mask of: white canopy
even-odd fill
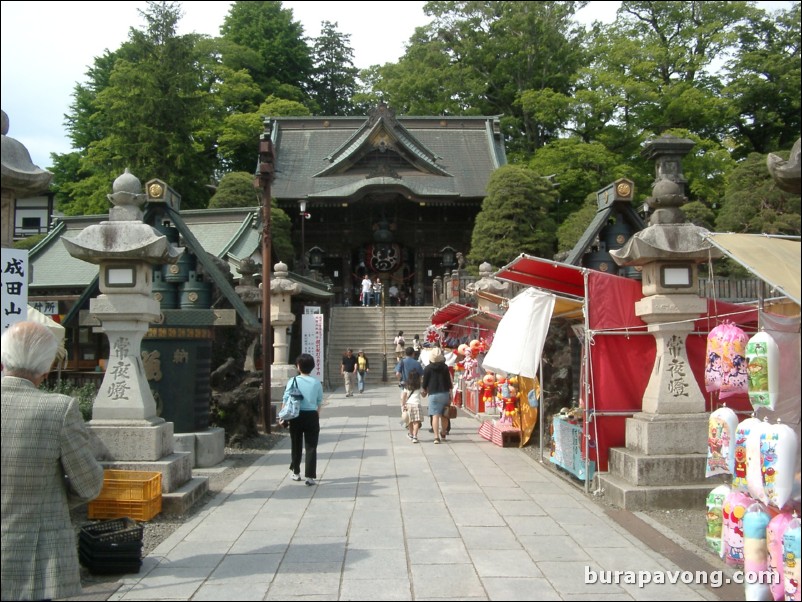
[[[538,372],[544,345],[555,302],[555,296],[529,287],[509,301],[508,309],[499,323],[492,345],[483,362],[483,368],[490,370],[534,378]]]
[[[55,336],[59,344],[56,359],[60,361],[66,358],[67,354],[64,344],[65,336],[66,331],[64,327],[36,309],[28,305],[27,316],[27,320],[45,325]]]

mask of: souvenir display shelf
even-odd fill
[[[592,480],[595,470],[595,461],[588,462],[588,474],[586,474],[586,468],[582,450],[583,435],[581,422],[574,422],[563,416],[554,416],[552,420],[552,448],[550,461],[580,479],[587,481]]]

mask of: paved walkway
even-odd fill
[[[289,479],[289,438],[266,454],[144,560],[140,574],[126,576],[110,600],[683,600],[716,600],[718,596],[701,584],[675,584],[639,586],[625,581],[643,575],[671,580],[670,572],[683,570],[666,546],[649,544],[636,537],[578,488],[518,449],[501,448],[479,437],[477,420],[463,414],[455,421],[448,442],[436,446],[425,424],[419,445],[412,444],[399,424],[398,388],[388,385],[347,399],[341,391],[326,396],[318,455],[319,484],[313,488]],[[620,584],[608,583],[621,570]],[[586,575],[596,576],[596,583],[586,583]]]

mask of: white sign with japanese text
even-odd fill
[[[312,356],[315,362],[315,367],[311,374],[322,382],[324,373],[324,315],[319,313],[317,314],[302,314],[302,353],[307,353]]]
[[[28,281],[28,251],[8,248],[2,248],[2,326],[3,332],[13,324],[27,319]]]

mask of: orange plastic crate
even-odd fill
[[[157,497],[151,500],[141,501],[132,501],[106,500],[98,498],[88,503],[87,515],[89,519],[108,519],[126,517],[139,521],[148,521],[160,513],[162,506],[162,502],[161,491]]]
[[[125,501],[150,501],[157,497],[161,497],[162,473],[158,472],[150,472],[106,469],[104,473],[104,486],[97,499],[102,500]]]
[[[141,521],[149,520],[161,512],[162,504],[162,494],[161,490],[162,472],[153,472],[118,470],[109,469],[104,471],[104,485],[99,496],[88,504],[87,515],[89,519],[109,519],[127,517]]]

